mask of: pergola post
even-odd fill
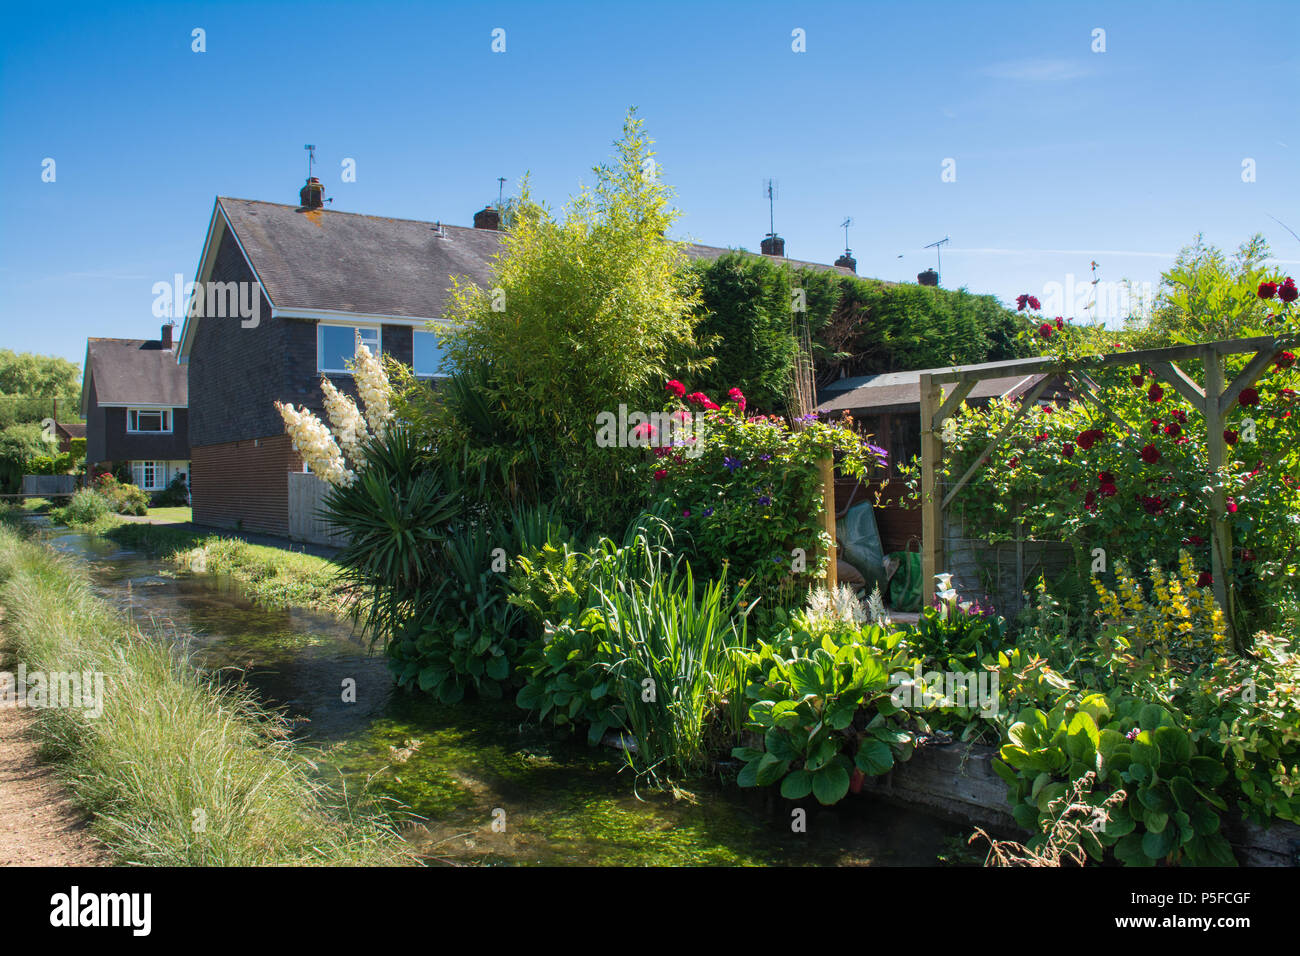
[[[1230,635],[1237,650],[1241,649],[1235,625],[1235,609],[1232,590],[1228,586],[1228,577],[1231,570],[1231,528],[1227,521],[1226,499],[1222,488],[1216,480],[1210,502],[1211,571],[1215,598],[1224,613]],[[1205,395],[1204,408],[1207,433],[1207,454],[1209,471],[1216,475],[1223,468],[1226,458],[1226,442],[1224,437],[1223,416],[1220,400],[1224,392],[1224,378],[1222,361],[1216,349],[1207,346],[1202,355],[1205,380]]]
[[[942,503],[938,487],[938,472],[941,464],[942,446],[938,429],[942,427],[942,422],[936,420],[942,401],[942,388],[932,374],[921,374],[920,379],[921,460],[922,558],[922,610],[933,605],[936,589],[936,576],[941,559]]]

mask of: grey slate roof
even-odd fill
[[[187,383],[188,375],[187,367],[178,365],[174,350],[163,349],[159,340],[103,338],[88,338],[85,376],[93,378],[96,400],[101,404],[150,404],[188,407]]]
[[[221,197],[217,198],[251,264],[266,289],[272,305],[279,312],[323,310],[414,318],[441,318],[453,275],[484,285],[489,281],[491,260],[500,250],[501,232],[442,224],[440,233],[435,223],[326,210],[306,211],[292,205]],[[717,258],[733,250],[688,243],[684,251],[690,259]],[[852,275],[846,268],[789,259],[777,259],[796,267],[808,267]]]
[[[835,413],[845,410],[861,410],[875,412],[902,410],[920,404],[920,376],[926,372],[940,372],[948,369],[926,369],[884,373],[838,380],[822,388],[819,395],[820,401],[816,408],[818,412]],[[987,379],[977,382],[967,400],[979,400],[1003,396],[1018,397],[1034,387],[1044,376],[1036,374]]]

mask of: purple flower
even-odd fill
[[[888,451],[882,447],[869,444],[867,445],[872,454],[878,458],[882,462],[888,459]]]
[[[771,504],[771,498],[767,495],[760,495],[758,498],[758,503],[761,505],[766,506]]]
[[[741,466],[742,463],[737,459],[727,455],[724,459],[724,464],[732,473]]]
[[[706,507],[703,512],[703,516],[707,518],[707,517],[711,517],[713,513],[713,509],[710,507]]]
[[[764,453],[759,456],[762,461],[766,462],[771,460],[772,456],[768,453]]]

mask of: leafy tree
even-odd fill
[[[596,415],[625,403],[631,410],[658,408],[663,382],[693,362],[696,295],[681,244],[665,238],[678,213],[668,205],[672,191],[657,178],[648,139],[634,110],[628,114],[613,163],[596,167],[594,187],[580,190],[558,220],[532,199],[525,181],[488,288],[456,282],[447,313],[455,328],[444,336],[450,364],[465,379],[474,378],[475,403],[495,421],[509,441],[478,442],[444,416],[439,429],[439,449],[502,468],[511,487],[539,466],[557,477],[562,499],[577,517],[599,520],[627,511],[635,489],[625,466],[639,454],[635,449],[596,447]]]

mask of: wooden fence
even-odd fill
[[[72,495],[76,489],[76,478],[72,475],[25,475],[22,480],[21,493],[28,496],[51,497]]]
[[[326,483],[310,473],[290,472],[288,476],[288,503],[289,535],[292,540],[340,548],[347,543],[347,537],[320,516],[329,487]]]

